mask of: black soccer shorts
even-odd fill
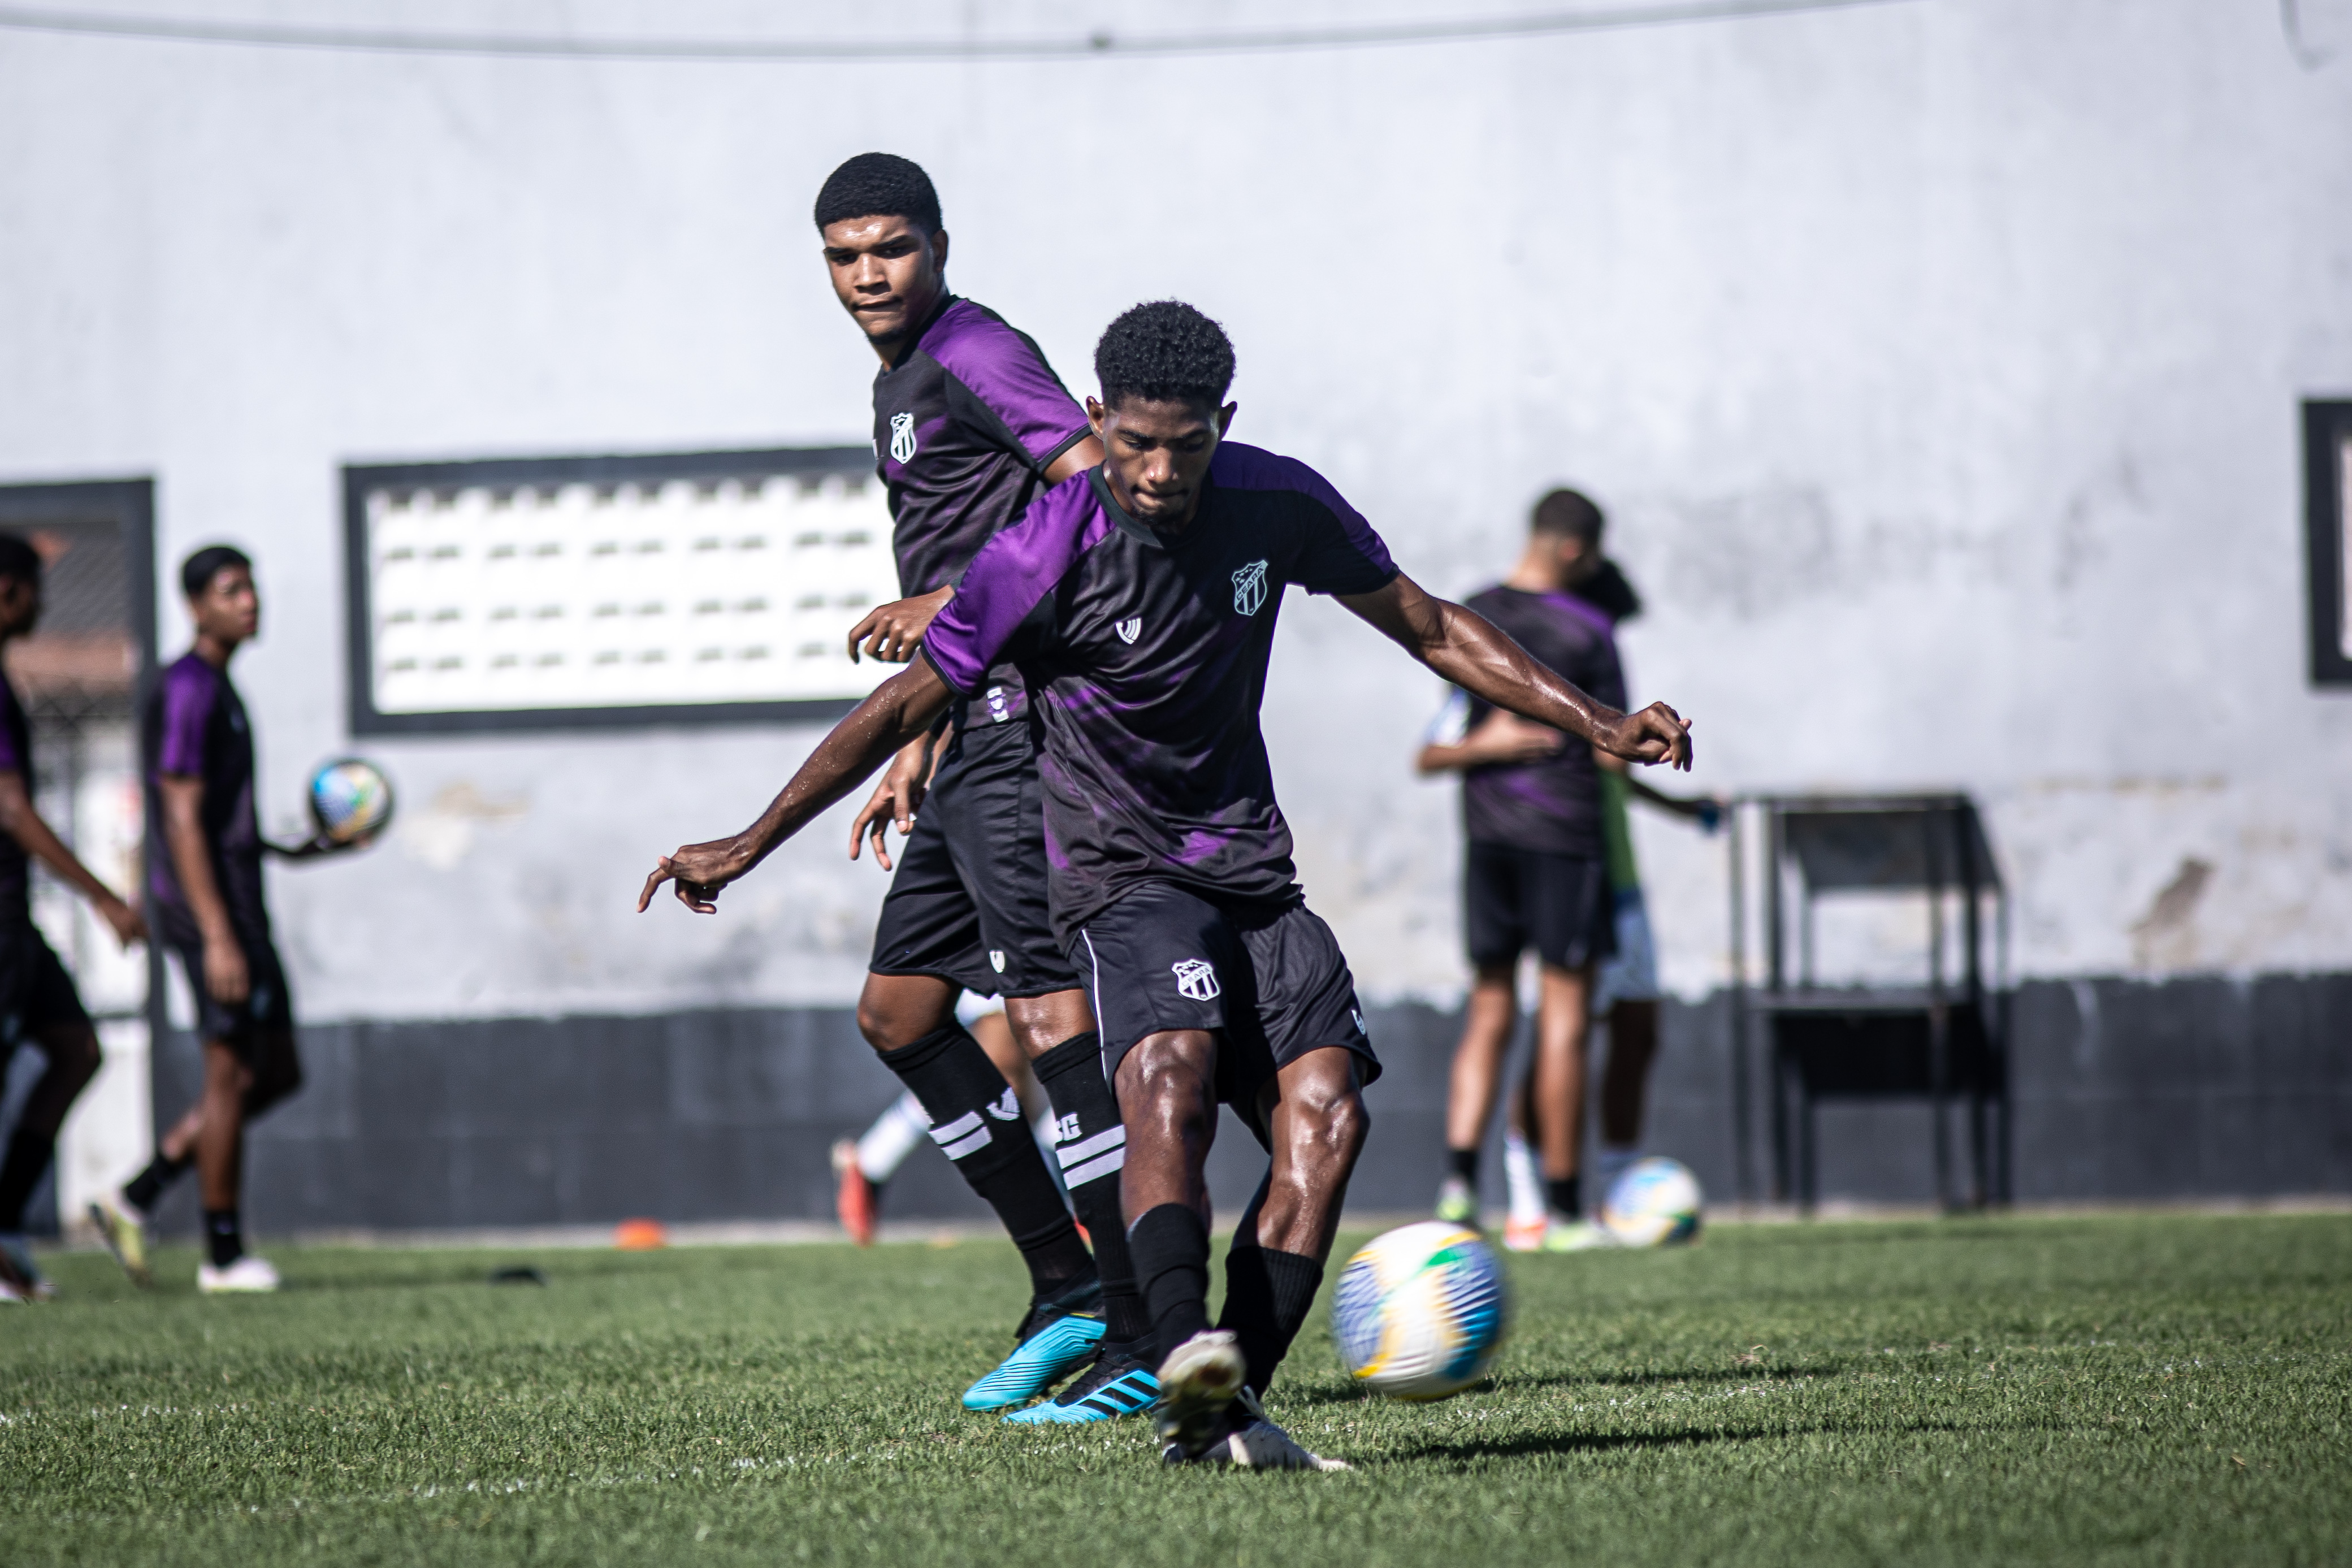
[[[1598,858],[1557,854],[1472,841],[1465,854],[1464,906],[1468,958],[1475,966],[1486,967],[1513,963],[1530,947],[1543,963],[1572,971],[1595,963],[1615,953],[1614,905],[1605,861]]]
[[[89,1025],[90,1021],[72,979],[37,926],[11,921],[0,926],[0,1065],[4,1065],[14,1047],[45,1027],[58,1025]]]
[[[239,930],[236,935],[246,960],[249,986],[246,1000],[236,1005],[223,1004],[211,995],[205,982],[204,941],[191,913],[178,907],[159,902],[151,909],[158,933],[177,955],[196,1004],[198,1037],[205,1040],[219,1040],[249,1066],[265,1037],[293,1032],[294,1021],[283,965],[268,932]]]
[[[1072,960],[1085,968],[1102,1040],[1106,1076],[1114,1081],[1125,1054],[1148,1035],[1171,1030],[1220,1030],[1217,1096],[1255,1127],[1259,1090],[1279,1069],[1318,1047],[1343,1047],[1359,1056],[1359,1084],[1370,1084],[1382,1070],[1369,1038],[1347,962],[1328,925],[1296,899],[1286,902],[1216,901],[1173,883],[1144,883],[1084,923],[1072,947]]]
[[[1080,987],[1081,979],[1055,939],[1048,917],[1043,804],[1034,742],[1024,722],[958,730],[903,847],[881,911],[869,968],[876,974],[931,974],[980,994],[1023,999]]]

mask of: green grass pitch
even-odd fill
[[[1026,1430],[961,1411],[955,1395],[1004,1348],[1019,1292],[1017,1261],[1003,1244],[683,1249],[667,1253],[278,1250],[290,1288],[277,1299],[199,1300],[189,1253],[166,1254],[163,1289],[138,1297],[95,1255],[54,1258],[59,1300],[0,1315],[0,1455],[7,1563],[836,1563],[1097,1564],[1496,1564],[2352,1562],[2352,1216],[2034,1218],[1724,1227],[1690,1250],[1512,1259],[1515,1329],[1493,1388],[1423,1407],[1364,1400],[1339,1370],[1319,1310],[1275,1391],[1271,1412],[1310,1445],[1358,1467],[1336,1476],[1163,1472],[1140,1422]],[[546,1271],[547,1288],[488,1286],[491,1268],[528,1260]]]

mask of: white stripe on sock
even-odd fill
[[[1123,1167],[1125,1150],[1121,1147],[1097,1160],[1078,1168],[1066,1171],[1064,1174],[1065,1184],[1074,1188],[1103,1176],[1120,1171]]]
[[[1056,1150],[1056,1158],[1065,1169],[1099,1154],[1113,1147],[1124,1147],[1126,1135],[1122,1125]]]
[[[929,1134],[933,1141],[944,1147],[964,1138],[973,1130],[984,1126],[979,1111],[972,1111],[947,1125],[930,1128]]]
[[[943,1151],[951,1161],[959,1161],[989,1146],[992,1135],[989,1129],[982,1127],[969,1137],[958,1142],[943,1146]]]

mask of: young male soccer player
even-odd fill
[[[92,1219],[129,1273],[146,1279],[144,1228],[163,1191],[194,1163],[199,1175],[206,1257],[198,1270],[198,1289],[206,1294],[274,1291],[280,1281],[272,1265],[244,1248],[240,1215],[245,1126],[299,1088],[301,1078],[285,973],[272,942],[260,871],[264,850],[299,859],[325,850],[280,848],[260,837],[254,797],[254,742],[244,706],[226,672],[231,658],[259,629],[259,603],[249,558],[233,547],[214,544],[184,561],[180,576],[195,637],[189,651],[163,671],[141,716],[149,818],[163,850],[150,857],[149,895],[160,931],[179,956],[196,1003],[205,1075],[199,1100],[162,1139],[154,1161],[120,1191],[91,1205]]]
[[[1460,771],[1465,838],[1464,907],[1473,984],[1453,1067],[1447,1123],[1449,1168],[1437,1200],[1438,1216],[1459,1223],[1476,1223],[1478,1163],[1516,1018],[1517,970],[1520,954],[1532,947],[1541,964],[1532,1092],[1550,1210],[1562,1223],[1549,1228],[1553,1244],[1566,1246],[1591,1234],[1573,1227],[1581,1215],[1578,1174],[1586,1035],[1593,966],[1614,952],[1614,919],[1602,843],[1599,773],[1594,750],[1474,694],[1456,690],[1440,721],[1458,732],[1433,737],[1417,759],[1423,773]],[[1570,591],[1600,566],[1601,512],[1573,489],[1555,489],[1536,504],[1521,559],[1504,581],[1466,601],[1552,672],[1608,702],[1622,704],[1623,684],[1609,619]]]
[[[56,1138],[65,1114],[101,1063],[97,1037],[73,982],[32,920],[29,902],[30,860],[36,858],[79,891],[126,947],[148,935],[142,916],[100,881],[56,835],[33,805],[34,775],[29,721],[12,685],[0,670],[0,1075],[18,1045],[29,1044],[46,1058],[46,1066],[24,1104],[0,1159],[0,1302],[25,1301],[51,1294],[26,1247],[24,1209],[54,1156]],[[16,534],[0,533],[0,647],[33,630],[42,610],[42,561],[30,543]]]
[[[954,730],[932,773],[933,733],[914,732],[853,827],[851,856],[870,831],[877,862],[891,869],[884,835],[893,822],[906,838],[882,911],[857,1018],[864,1036],[922,1105],[934,1140],[1001,1219],[1025,1259],[1033,1285],[1010,1357],[964,1393],[967,1407],[992,1410],[1024,1403],[1091,1359],[1094,1366],[1056,1403],[1020,1413],[1023,1420],[1092,1420],[1146,1404],[1155,1392],[1139,1342],[1147,1328],[1118,1218],[1122,1138],[1084,992],[1047,920],[1043,831],[1029,693],[1019,670],[1003,662],[947,713]],[[835,293],[883,363],[873,386],[877,465],[888,491],[903,600],[876,612],[850,633],[850,650],[902,661],[978,551],[1045,489],[1099,460],[1086,417],[1032,342],[982,307],[950,293],[943,275],[950,247],[934,186],[918,164],[886,153],[864,153],[836,168],[817,196],[814,216]],[[953,1013],[962,990],[1003,995],[1012,1030],[1057,1111],[1058,1157],[1075,1207],[1096,1244],[1091,1258],[1022,1115],[1017,1095]],[[840,1172],[845,1185],[863,1176],[853,1163]],[[1114,1384],[1108,1400],[1084,1403]]]
[[[826,739],[751,828],[662,858],[640,894],[642,910],[667,879],[690,909],[711,913],[719,892],[1009,658],[1019,664],[1036,700],[1054,920],[1089,978],[1126,1131],[1123,1211],[1161,1359],[1156,1422],[1169,1462],[1329,1469],[1264,1417],[1257,1402],[1312,1303],[1367,1122],[1358,1089],[1378,1071],[1345,962],[1327,927],[1304,908],[1257,720],[1276,612],[1286,586],[1329,594],[1456,684],[1634,760],[1688,762],[1685,726],[1663,704],[1629,717],[1592,702],[1470,611],[1430,597],[1395,570],[1380,538],[1325,480],[1299,462],[1223,440],[1234,356],[1222,328],[1186,304],[1162,300],[1131,309],[1107,330],[1096,352],[1101,395],[1087,411],[1107,450],[1102,467],[1053,489],[982,552],[922,640],[923,659],[883,685]],[[1209,1204],[1202,1170],[1219,1101],[1234,1107],[1271,1152],[1271,1166],[1234,1238],[1222,1328],[1208,1322]]]

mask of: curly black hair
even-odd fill
[[[940,203],[930,178],[917,163],[893,154],[876,152],[858,154],[845,161],[829,175],[817,196],[813,215],[818,230],[843,219],[873,216],[901,216],[924,233],[938,233],[942,226]]]
[[[1113,405],[1129,395],[1153,401],[1182,401],[1218,405],[1230,387],[1235,370],[1234,350],[1221,325],[1191,305],[1170,299],[1136,305],[1119,316],[1106,330],[1096,349],[1095,366],[1105,405]]]

